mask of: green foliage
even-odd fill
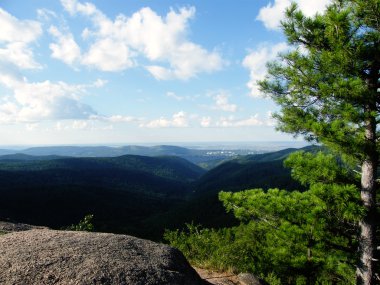
[[[285,132],[304,136],[309,139],[319,141],[344,154],[359,160],[363,160],[370,144],[365,138],[365,120],[375,120],[378,116],[376,105],[378,96],[376,89],[377,72],[380,66],[380,61],[378,55],[380,51],[380,31],[378,27],[380,6],[377,0],[342,0],[333,2],[324,14],[311,18],[305,17],[294,4],[287,12],[283,25],[283,29],[292,48],[289,52],[280,55],[277,61],[269,64],[268,75],[266,79],[260,83],[262,91],[268,95],[281,107],[281,111],[275,116],[278,121],[278,128]]]
[[[93,218],[95,217],[91,214],[88,214],[81,220],[80,221],[78,224],[69,226],[67,229],[67,230],[76,231],[86,231],[90,232],[94,231]]]
[[[320,185],[302,193],[297,191],[291,192],[275,189],[271,189],[266,192],[260,189],[254,189],[236,193],[220,192],[220,198],[228,211],[232,211],[241,222],[239,226],[217,230],[200,228],[189,224],[187,231],[178,231],[166,232],[165,238],[171,245],[180,249],[195,264],[221,270],[249,271],[261,276],[275,285],[278,279],[283,284],[353,284],[355,270],[352,262],[355,258],[356,247],[355,236],[357,232],[354,223],[360,216],[361,210],[357,205],[358,195],[354,185],[340,185],[334,184],[324,187]]]
[[[350,284],[353,279],[354,268],[346,262],[355,260],[355,246],[356,228],[354,224],[360,217],[361,209],[358,203],[359,197],[354,185],[324,185],[320,184],[303,193],[282,191],[277,189],[271,189],[266,193],[261,190],[252,190],[239,193],[221,193],[220,197],[227,209],[233,211],[236,216],[243,221],[262,225],[262,232],[265,237],[262,241],[265,253],[271,257],[266,262],[272,265],[279,276],[288,276],[290,272],[294,271],[294,275],[299,275],[314,281],[312,285],[319,280],[330,282],[339,279],[341,284]],[[254,238],[252,242],[259,242]]]
[[[237,252],[246,253],[249,251],[249,246],[243,240],[235,238],[238,233],[237,228],[226,228],[218,230],[203,228],[191,224],[187,224],[187,229],[183,231],[166,231],[164,235],[165,240],[169,241],[171,245],[180,249],[186,256],[190,260],[194,263],[205,268],[211,268],[221,270],[228,270],[233,271],[239,269],[243,269],[247,271],[253,270],[252,269],[253,264],[248,262],[247,254],[236,254]]]
[[[288,52],[279,55],[278,60],[269,64],[267,78],[259,83],[262,91],[273,99],[280,107],[280,112],[274,115],[278,122],[278,129],[296,136],[300,135],[309,140],[323,143],[347,162],[355,163],[361,167],[361,182],[357,182],[357,175],[352,175],[351,185],[357,185],[357,192],[361,191],[361,199],[357,203],[365,208],[365,213],[357,216],[361,218],[360,223],[359,249],[360,257],[357,261],[357,284],[375,284],[375,271],[374,254],[376,250],[377,214],[376,195],[377,190],[376,181],[378,174],[377,169],[380,155],[379,130],[380,115],[379,108],[380,100],[377,92],[378,82],[378,71],[380,67],[380,0],[335,0],[329,5],[324,13],[311,17],[306,17],[294,4],[287,10],[285,19],[282,23],[283,30],[291,47]],[[317,156],[306,159],[294,157],[289,164],[294,167],[293,176],[297,178],[304,184],[311,184],[311,190],[317,191],[328,187],[333,192],[338,192],[345,200],[354,186],[343,186],[341,178],[346,178],[354,169],[349,170],[345,166],[334,163],[334,157]],[[364,211],[356,208],[351,202],[347,202],[348,209],[340,214],[344,218],[353,218],[357,212]],[[342,210],[346,205],[333,207]],[[305,169],[310,171],[307,177]]]
[[[193,262],[201,266],[205,265],[222,270],[232,268],[237,271],[250,271],[265,278],[271,284],[354,284],[355,268],[354,264],[357,258],[357,248],[358,222],[365,213],[360,204],[360,197],[357,184],[357,179],[340,159],[331,154],[320,152],[313,154],[306,152],[297,152],[290,155],[285,164],[292,167],[292,175],[305,185],[309,186],[309,190],[303,192],[274,189],[264,190],[256,189],[233,193],[229,192],[220,192],[219,197],[228,212],[232,212],[241,223],[239,226],[217,230],[188,226],[187,231],[166,232],[165,238],[174,246],[178,247]]]
[[[309,185],[319,183],[343,183],[350,182],[354,183],[359,181],[360,177],[333,154],[326,154],[321,151],[315,154],[302,152],[294,152],[285,160],[284,165],[292,169],[292,177],[304,185]]]

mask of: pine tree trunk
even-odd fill
[[[365,134],[369,146],[368,149],[368,156],[362,165],[361,190],[361,199],[366,210],[365,215],[359,224],[360,228],[360,238],[359,242],[360,252],[360,260],[356,274],[357,279],[356,284],[359,285],[368,285],[375,284],[374,276],[375,274],[374,259],[374,255],[376,248],[376,188],[377,166],[378,155],[376,149],[376,123],[374,119],[367,121],[367,126]]]

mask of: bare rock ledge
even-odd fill
[[[57,231],[46,229],[32,229],[24,231],[11,233],[0,236],[0,284],[54,284],[58,285],[85,284],[97,284],[118,285],[127,284],[140,285],[166,284],[191,285],[206,284],[189,264],[181,252],[169,246],[125,235],[64,231]]]

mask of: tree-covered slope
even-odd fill
[[[57,228],[74,223],[85,215],[90,213],[95,216],[95,222],[98,230],[121,232],[147,237],[141,223],[145,219],[166,211],[184,201],[191,192],[190,182],[198,178],[205,170],[185,160],[177,157],[163,157],[125,156],[110,158],[56,158],[52,159],[34,158],[23,155],[18,155],[11,157],[0,158],[0,205],[0,218],[41,225]]]
[[[52,156],[33,156],[21,154],[14,155],[0,156],[0,170],[28,171],[60,169],[81,170],[108,170],[113,169],[122,170],[141,171],[169,179],[185,181],[191,181],[200,177],[206,171],[184,159],[177,157],[148,157],[144,156],[128,155],[117,157],[95,158],[68,158]]]
[[[94,214],[97,230],[122,232],[150,238],[160,238],[164,229],[182,227],[185,222],[193,222],[213,227],[221,227],[234,224],[235,220],[232,216],[227,214],[217,198],[220,191],[238,191],[258,187],[266,189],[276,187],[291,190],[302,188],[290,178],[290,170],[283,168],[283,159],[296,149],[288,149],[282,151],[258,155],[242,156],[223,163],[208,172],[185,159],[172,156],[152,157],[132,155],[102,158],[95,157],[85,158],[46,156],[30,156],[23,154],[0,156],[0,196],[0,218],[8,218],[27,223],[59,227],[77,222],[87,214]]]
[[[238,222],[231,214],[227,214],[218,197],[219,191],[229,191],[236,192],[248,189],[257,188],[269,189],[270,188],[278,188],[290,190],[302,190],[305,188],[291,178],[290,170],[283,166],[284,159],[294,152],[300,149],[291,148],[275,152],[255,155],[242,156],[225,162],[207,172],[193,183],[193,193],[189,201],[180,205],[166,213],[151,217],[145,221],[146,227],[159,231],[163,223],[170,229],[181,228],[186,223],[194,223],[209,227],[222,227],[234,225]],[[315,151],[319,147],[306,147],[301,150],[309,152]]]
[[[286,157],[299,149],[291,148],[280,150],[281,151],[254,155],[243,156],[227,161],[212,169],[202,176],[196,183],[196,192],[200,195],[210,192],[215,193],[222,190],[227,191],[239,191],[247,189],[259,187],[265,189],[276,187],[289,190],[300,189],[301,186],[290,177],[290,170],[283,167],[283,162]],[[305,151],[314,151],[319,148],[313,146],[300,149]]]

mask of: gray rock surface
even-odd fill
[[[252,274],[248,273],[240,273],[238,276],[239,283],[242,285],[266,285],[267,283],[261,279]]]
[[[19,223],[14,223],[2,221],[0,221],[0,232],[7,233],[12,232],[29,230],[34,229],[47,229],[46,227],[42,227],[25,224]]]
[[[25,231],[11,233],[0,236],[0,284],[60,284],[64,285],[83,284],[105,284],[109,285],[118,284],[149,285],[156,284],[191,285],[206,284],[188,263],[182,254],[177,250],[165,245],[124,235],[97,233],[62,231],[57,231],[45,229],[33,229]]]

